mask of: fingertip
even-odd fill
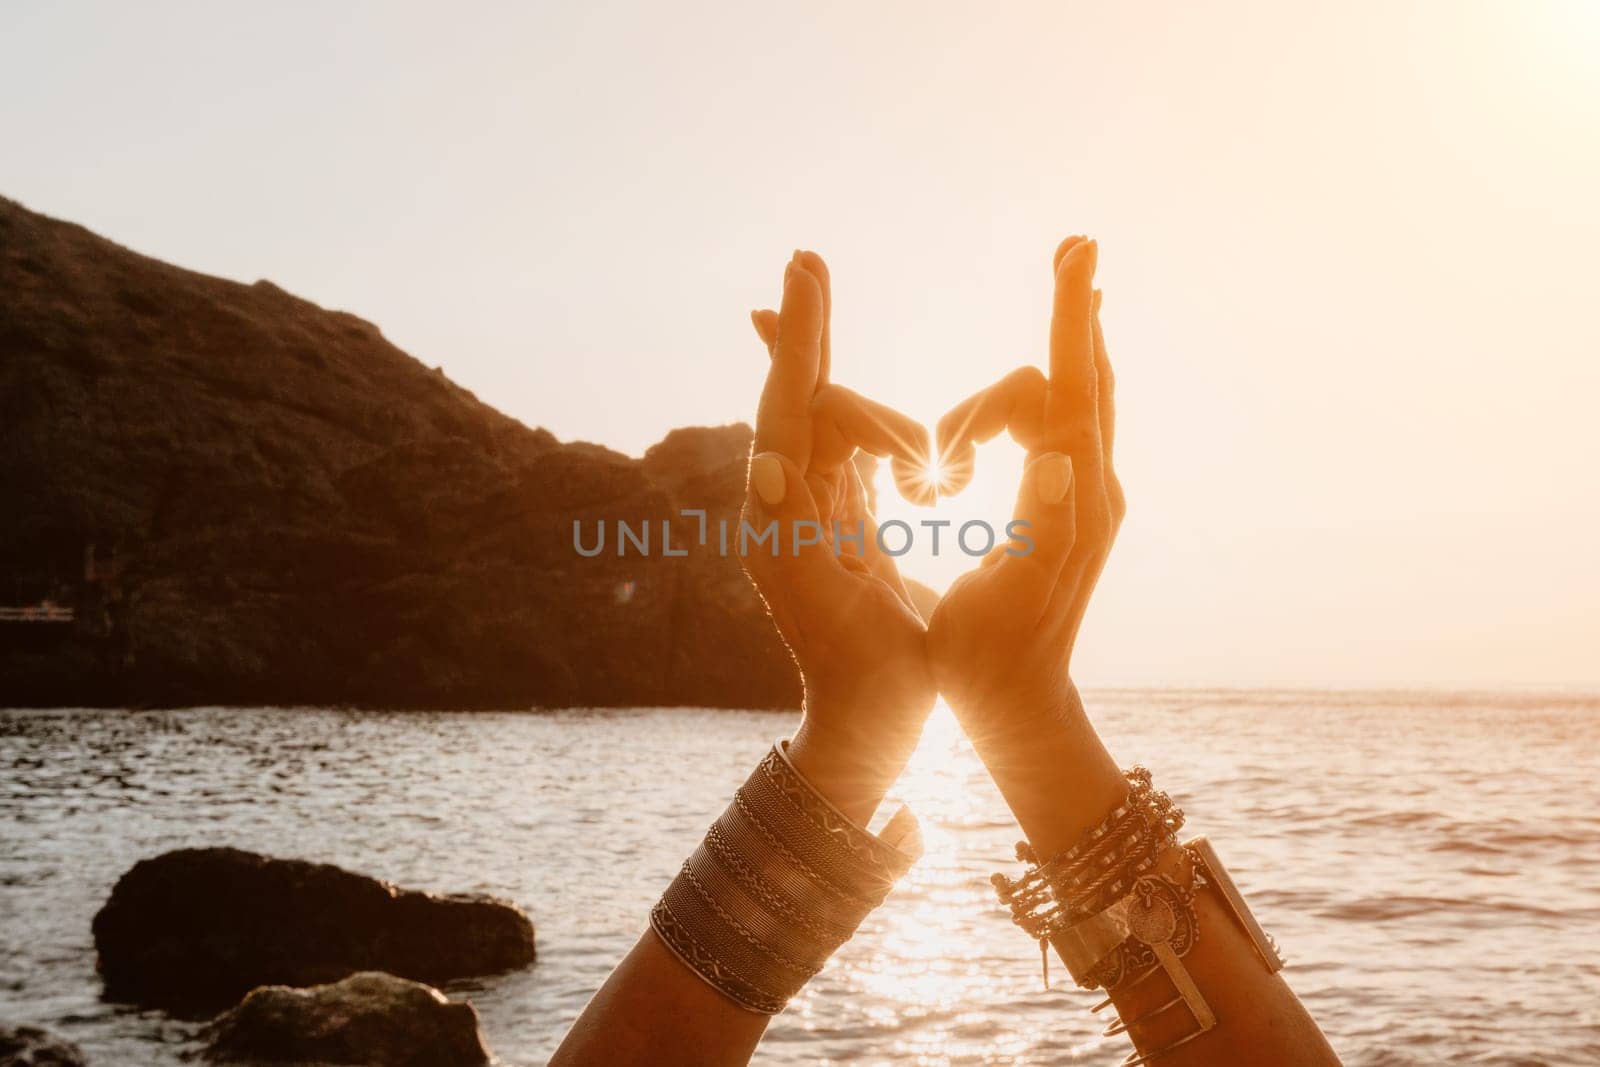
[[[820,285],[817,278],[801,263],[797,261],[791,261],[786,268],[785,273],[784,287],[786,293],[799,286],[816,289],[820,293]]]
[[[802,249],[795,252],[795,262],[802,268],[811,273],[820,280],[827,278],[827,267],[823,258],[817,252]]]
[[[809,339],[814,340],[820,336],[824,324],[822,289],[815,277],[801,267],[792,264],[786,274],[780,316],[781,326],[778,332],[780,336],[796,340]]]
[[[1058,246],[1053,256],[1052,267],[1054,272],[1059,272],[1063,260],[1071,250],[1085,239],[1083,235],[1073,235],[1064,239]]]
[[[1079,238],[1066,252],[1061,258],[1057,267],[1057,279],[1061,278],[1076,268],[1085,260],[1088,243]]]
[[[757,309],[751,311],[750,315],[752,323],[759,337],[769,348],[775,344],[777,337],[778,314],[775,310],[767,309]]]
[[[1092,292],[1097,253],[1093,242],[1086,240],[1074,246],[1063,260],[1055,280],[1057,306],[1064,300],[1086,317],[1090,314],[1093,300]]]
[[[939,480],[938,491],[944,497],[952,497],[962,492],[971,481],[975,473],[976,448],[969,442],[954,442],[951,447],[941,449],[938,466]]]
[[[897,455],[891,458],[891,470],[897,489],[906,500],[915,506],[924,507],[931,507],[937,504],[939,488],[928,476],[925,467],[914,465]]]

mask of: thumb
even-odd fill
[[[1014,512],[1015,519],[1007,531],[1012,534],[1013,545],[1001,564],[1050,585],[1056,582],[1076,540],[1075,495],[1072,491],[1073,469],[1070,457],[1061,452],[1046,452],[1030,458],[1025,466]]]
[[[755,454],[750,461],[746,507],[751,526],[759,527],[748,534],[742,528],[740,548],[748,563],[760,563],[763,570],[771,566],[784,570],[814,571],[831,563],[832,549],[826,542],[813,495],[797,463],[775,450]]]

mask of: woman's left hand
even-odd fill
[[[891,458],[900,481],[925,468],[930,454],[928,431],[913,420],[830,382],[830,286],[826,266],[815,253],[797,252],[786,268],[781,310],[753,312],[753,321],[772,358],[760,403],[742,520],[753,533],[740,533],[741,558],[803,673],[806,714],[788,752],[798,768],[847,815],[864,825],[914,749],[936,694],[924,645],[925,629],[892,560],[877,548],[877,526],[868,509],[865,489],[852,459],[856,449]],[[776,542],[756,542],[776,522]]]
[[[981,752],[988,746],[1028,749],[1063,707],[1078,706],[1068,671],[1080,624],[1125,513],[1124,495],[1111,463],[1114,422],[1113,378],[1098,317],[1100,298],[1093,285],[1098,249],[1094,241],[1072,236],[1059,246],[1053,261],[1055,280],[1048,377],[1032,366],[1024,367],[952,409],[940,422],[938,436],[945,465],[961,483],[970,475],[976,444],[1007,430],[1030,453],[1016,507],[1016,519],[1025,523],[1032,550],[1024,554],[996,548],[977,569],[961,577],[943,597],[930,622],[929,648],[941,691]]]

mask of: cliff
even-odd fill
[[[0,608],[0,705],[221,703],[455,707],[678,705],[797,707],[801,691],[794,667],[736,560],[702,550],[680,559],[577,555],[571,523],[676,522],[675,545],[698,532],[679,507],[706,507],[714,519],[736,515],[751,432],[746,425],[676,430],[640,460],[522,426],[387,342],[372,323],[301,300],[265,281],[244,285],[175,268],[0,198]],[[34,606],[46,598],[73,613],[70,621],[45,621]]]

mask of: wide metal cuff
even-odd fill
[[[882,900],[922,853],[914,817],[902,807],[879,837],[855,825],[815,790],[789,760],[782,741],[761,761],[652,910],[651,926],[667,947],[707,983],[748,1011],[776,1015]]]

